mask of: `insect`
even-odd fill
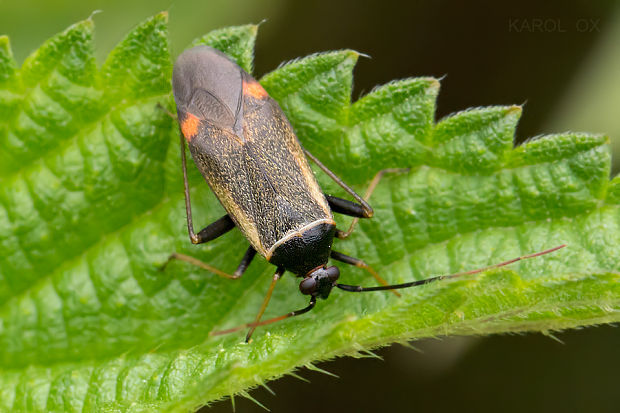
[[[240,229],[250,244],[236,271],[231,275],[193,257],[178,253],[172,253],[168,260],[181,260],[200,267],[225,278],[238,279],[244,274],[257,252],[277,267],[266,295],[254,321],[235,328],[210,333],[223,334],[249,327],[245,340],[249,341],[256,327],[306,313],[314,308],[318,298],[327,299],[334,287],[351,292],[390,290],[397,295],[395,290],[478,272],[554,251],[562,246],[481,269],[400,284],[390,285],[363,261],[331,249],[335,238],[344,239],[352,232],[359,218],[373,217],[373,210],[367,201],[383,174],[407,171],[392,168],[379,171],[369,186],[363,199],[310,153],[302,147],[281,108],[255,79],[222,53],[207,46],[197,46],[182,53],[175,63],[173,73],[173,90],[181,132],[180,139],[188,231],[192,244],[201,244],[215,239],[236,227]],[[185,151],[186,141],[196,165],[227,213],[219,219],[196,233],[193,224]],[[303,279],[298,286],[302,294],[311,296],[307,307],[261,322],[275,286],[286,270]],[[340,273],[338,267],[328,265],[329,258],[367,270],[382,286],[364,287],[337,283]],[[355,202],[324,194],[316,180],[307,159],[313,162],[353,198]],[[337,229],[333,212],[355,217],[348,231]]]

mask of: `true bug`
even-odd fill
[[[179,259],[201,267],[220,276],[233,279],[241,277],[257,252],[278,267],[254,322],[213,334],[223,334],[249,327],[245,341],[249,341],[255,327],[308,312],[314,307],[318,298],[327,298],[333,287],[352,292],[392,290],[421,285],[437,280],[475,273],[553,251],[560,247],[469,272],[436,277],[391,286],[363,261],[332,250],[333,238],[347,238],[359,218],[370,218],[374,213],[367,200],[384,173],[402,171],[391,169],[380,171],[371,182],[364,200],[316,158],[302,147],[282,110],[255,79],[222,53],[208,46],[198,46],[181,53],[173,67],[173,90],[181,132],[180,140],[188,229],[192,244],[209,242],[237,226],[251,243],[234,274],[229,274],[189,256],[175,253],[167,260]],[[195,234],[193,227],[185,151],[185,140],[199,170],[227,212],[223,217]],[[308,307],[265,321],[260,322],[276,283],[287,269],[302,278],[299,287],[301,293],[311,296]],[[339,268],[327,265],[329,258],[363,268],[370,272],[382,286],[366,287],[338,284]],[[305,157],[313,161],[318,167],[354,198],[355,202],[323,194]],[[332,211],[355,217],[347,232],[337,230]]]

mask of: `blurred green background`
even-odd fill
[[[16,2],[0,1],[0,34],[8,34],[19,63],[47,38],[98,9],[103,12],[95,16],[97,52],[100,62],[133,25],[162,10],[169,10],[172,54],[176,56],[192,39],[217,27],[263,21],[257,43],[255,73],[259,76],[275,68],[282,61],[320,51],[351,47],[372,57],[360,60],[355,75],[354,99],[378,85],[397,78],[428,75],[443,77],[436,118],[470,107],[497,104],[526,103],[517,134],[518,141],[540,134],[572,130],[609,134],[614,150],[616,173],[620,154],[620,4],[613,1],[481,2],[361,0],[357,1],[231,0],[190,1],[150,0],[125,1],[27,0]],[[275,412],[388,411],[620,411],[620,392],[616,390],[620,367],[620,332],[610,326],[560,333],[551,336],[533,335],[427,340],[413,343],[422,353],[397,345],[376,352],[386,361],[342,359],[319,364],[322,368],[339,375],[340,379],[302,369],[299,374],[311,380],[311,385],[290,377],[268,384],[278,396],[260,388],[250,394]],[[264,411],[252,402],[236,397],[238,412]],[[210,412],[231,412],[230,402],[221,402],[203,410]]]

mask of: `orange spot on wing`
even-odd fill
[[[199,125],[200,125],[200,120],[194,115],[188,112],[187,115],[181,124],[181,129],[183,134],[187,141],[189,141],[197,134]]]
[[[257,81],[249,82],[243,81],[243,96],[250,96],[257,99],[264,99],[268,97],[268,94],[262,86]]]

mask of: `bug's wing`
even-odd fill
[[[210,123],[224,129],[232,129],[232,125],[234,125],[235,117],[230,108],[223,103],[216,95],[204,89],[200,88],[194,90],[191,97],[190,102],[191,107],[195,110],[191,111],[202,119],[208,119]]]
[[[270,247],[291,231],[296,231],[303,227],[319,220],[332,220],[331,212],[323,194],[309,166],[302,149],[288,121],[278,104],[268,96],[261,99],[245,96],[243,111],[244,115],[243,122],[244,140],[248,157],[246,161],[248,173],[253,181],[261,184],[261,189],[253,204],[260,227],[273,234],[266,244]]]
[[[258,82],[222,53],[205,45],[184,51],[177,60],[173,73],[173,88],[181,129],[186,138],[196,165],[228,213],[256,250],[266,256],[273,245],[287,235],[319,220],[332,220],[330,209],[310,169],[296,136],[278,104],[271,98]]]
[[[290,125],[276,102],[269,98],[258,106],[244,105],[243,135],[239,136],[230,129],[226,129],[207,121],[201,121],[195,135],[189,142],[189,147],[196,164],[213,191],[236,224],[257,251],[266,256],[273,245],[287,234],[321,219],[332,219],[331,213],[323,194],[318,185]]]

